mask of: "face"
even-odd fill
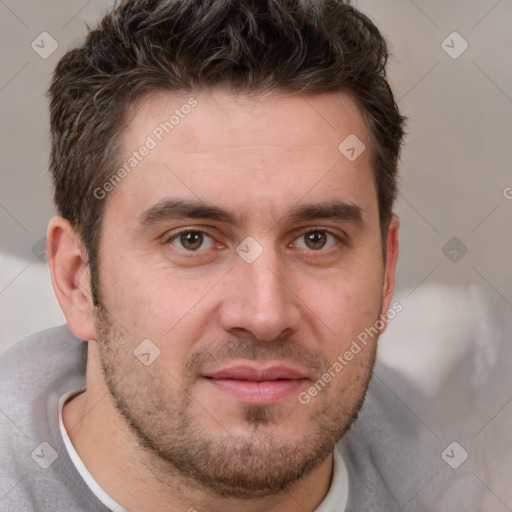
[[[147,97],[132,109],[123,141],[126,171],[108,194],[99,248],[99,300],[96,322],[97,338],[104,376],[117,408],[131,428],[139,446],[163,463],[223,496],[256,497],[283,490],[323,462],[356,416],[366,391],[374,360],[377,336],[353,345],[365,328],[374,327],[382,311],[384,269],[376,192],[368,149],[353,161],[337,148],[351,133],[369,148],[368,136],[361,114],[351,99],[345,95],[240,97],[217,91],[191,97],[170,94]]]

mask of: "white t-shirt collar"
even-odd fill
[[[107,494],[94,479],[86,467],[76,451],[68,435],[63,422],[62,413],[63,406],[66,401],[85,390],[85,388],[69,392],[61,396],[59,400],[59,425],[61,434],[66,448],[71,459],[84,481],[97,498],[108,508],[113,512],[130,512],[107,495]],[[333,472],[331,485],[327,494],[315,512],[345,512],[348,500],[348,495],[349,481],[347,469],[340,452],[336,446],[334,451],[333,464]]]

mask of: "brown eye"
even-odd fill
[[[335,235],[328,231],[322,230],[313,230],[302,234],[294,241],[293,246],[297,247],[301,249],[306,249],[314,251],[319,251],[329,249],[337,244],[338,239]]]
[[[200,231],[193,231],[184,231],[174,236],[170,241],[170,243],[181,249],[189,251],[197,251],[200,249],[202,250],[210,248],[213,244],[212,238],[207,234]]]
[[[325,233],[317,231],[319,232],[312,232],[304,234],[304,239],[306,244],[310,249],[317,250],[324,248],[327,242],[327,237]]]

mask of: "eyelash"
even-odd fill
[[[301,248],[299,248],[312,254],[325,254],[335,247],[340,243],[348,246],[348,242],[345,237],[338,234],[328,229],[322,228],[309,227],[298,234],[293,240],[293,242],[309,233],[322,232],[335,238],[336,242],[334,246],[327,249],[320,249],[316,251],[312,249],[309,250]],[[187,233],[199,233],[215,241],[215,238],[202,229],[190,228],[188,229],[183,229],[171,235],[165,239],[165,244],[172,244],[173,240],[179,239],[180,235]],[[199,255],[203,252],[210,250],[208,249],[198,249],[195,251],[176,247],[180,250],[187,253],[187,255]]]

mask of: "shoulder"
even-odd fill
[[[85,369],[86,357],[86,342],[78,339],[70,332],[66,325],[56,327],[38,332],[18,342],[0,356],[0,373],[2,377],[2,386],[0,390],[0,409],[4,406],[11,408],[23,401],[32,401],[40,393],[56,382],[60,382],[70,376]]]
[[[372,511],[379,511],[398,510],[398,500],[397,491],[392,473],[392,468],[389,464],[397,441],[389,431],[390,425],[387,421],[385,408],[386,403],[377,384],[373,381],[370,386],[363,406],[356,421],[337,445],[347,468],[349,480],[349,499],[346,512],[354,512],[359,510]]]
[[[30,430],[32,426],[30,412],[44,405],[53,393],[64,392],[71,385],[75,384],[74,377],[85,377],[86,357],[86,342],[78,339],[64,325],[36,333],[15,344],[0,357],[0,375],[2,375],[2,385],[0,389],[0,409],[11,421],[11,432],[15,423],[21,429],[26,428]],[[5,438],[6,432],[5,427],[0,429],[0,440]],[[38,416],[37,420],[43,420],[42,416]]]
[[[12,364],[22,364],[24,367],[38,360],[35,358],[49,358],[49,351],[53,349],[58,353],[55,355],[65,355],[71,353],[76,354],[76,348],[84,342],[77,338],[71,333],[66,324],[41,331],[35,333],[16,343],[0,356],[0,369],[4,372],[14,373],[13,371]],[[37,363],[35,366],[37,370]]]
[[[50,474],[54,468],[48,469],[48,465],[56,455],[60,456],[62,448],[58,439],[58,399],[67,392],[79,389],[85,385],[86,343],[73,335],[65,325],[36,333],[17,343],[0,357],[0,375],[2,375],[2,385],[0,389],[0,451],[2,455],[0,462],[0,509],[12,504],[12,510],[34,510],[32,502],[34,485],[53,480]]]

